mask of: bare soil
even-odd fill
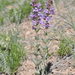
[[[64,8],[62,8],[63,6],[62,2],[60,3],[59,4],[60,7],[57,7],[60,9],[58,14],[58,10],[54,10],[56,11],[55,15],[54,15],[52,20],[51,22],[53,26],[54,27],[47,30],[49,32],[49,36],[47,36],[51,38],[49,39],[53,39],[49,42],[49,53],[53,53],[54,54],[50,56],[44,63],[46,64],[50,62],[51,63],[52,63],[51,67],[50,68],[51,72],[47,75],[75,75],[75,68],[74,63],[75,65],[75,60],[72,55],[70,56],[65,56],[62,58],[59,57],[56,53],[57,49],[59,49],[58,44],[59,41],[60,43],[60,35],[59,37],[56,31],[57,30],[63,33],[63,35],[66,35],[70,37],[74,34],[75,34],[75,32],[69,25],[64,23],[64,21],[61,17],[57,16],[60,12],[61,13],[65,14],[67,11],[66,12]],[[19,30],[23,31],[21,32],[20,33],[20,37],[25,37],[25,40],[24,40],[20,42],[24,43],[25,50],[26,54],[26,59],[20,64],[22,64],[18,69],[18,71],[16,75],[35,75],[34,73],[36,72],[34,71],[35,65],[31,59],[35,57],[33,54],[34,50],[33,46],[32,48],[32,43],[37,41],[35,41],[35,36],[37,35],[35,31],[31,29],[32,24],[31,21],[24,20],[19,26]],[[43,30],[40,30],[38,34],[40,37],[44,37],[40,35],[42,35],[42,34],[45,30],[46,29],[41,29]],[[5,31],[6,30],[10,28],[11,30],[13,26],[14,28],[14,24],[10,25],[9,27],[6,27]],[[8,6],[9,9],[13,7]],[[75,6],[71,7],[74,8],[74,7]],[[39,43],[43,44],[40,42],[39,42]],[[2,73],[1,75],[3,75]],[[56,24],[57,23],[59,24]]]

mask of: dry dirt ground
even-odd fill
[[[72,55],[70,56],[65,56],[62,58],[58,57],[57,53],[56,55],[56,50],[59,48],[57,44],[60,40],[55,40],[60,38],[59,37],[57,34],[57,36],[53,36],[56,35],[56,31],[53,31],[51,28],[47,31],[49,32],[49,36],[47,36],[53,39],[49,44],[50,44],[49,51],[50,53],[54,53],[54,55],[50,56],[44,63],[48,64],[46,63],[51,62],[52,64],[52,66],[50,68],[51,72],[47,75],[75,75],[75,69],[74,65],[75,61],[74,63],[75,60]],[[32,47],[31,41],[32,42],[34,42],[35,39],[34,38],[35,35],[37,35],[34,30],[31,29],[32,23],[30,22],[23,22],[20,26],[20,28],[24,29],[24,30],[23,34],[19,35],[23,37],[24,35],[25,37],[25,41],[27,42],[27,46],[25,46],[26,51],[27,55],[27,59],[21,64],[23,65],[18,68],[18,72],[17,75],[35,75],[34,72],[35,65],[31,59],[34,58],[34,55],[32,54],[34,51]],[[52,24],[55,25],[54,28],[59,31],[63,33],[63,35],[67,35],[70,36],[74,34],[75,32],[69,25],[64,23],[62,18],[61,18],[58,16],[56,15],[60,13],[56,13],[53,17]],[[62,7],[64,5],[61,3],[58,5],[61,6],[57,8],[62,9],[62,10],[59,10],[59,12],[63,14],[67,13],[64,8],[63,10]],[[38,35],[42,35],[42,33],[46,30],[40,30],[38,34]],[[57,22],[59,23],[56,25],[55,26],[56,23]],[[74,8],[73,6],[72,8]]]
[[[49,38],[53,40],[49,43],[49,52],[51,53],[55,53],[49,57],[44,63],[48,64],[47,63],[49,62],[53,64],[52,65],[50,68],[51,72],[47,75],[75,75],[75,70],[74,63],[75,65],[75,60],[72,55],[70,56],[65,56],[62,58],[59,57],[56,53],[57,49],[59,48],[57,44],[60,40],[58,39],[61,38],[57,35],[55,34],[57,34],[56,31],[53,30],[53,28],[49,28],[51,29],[47,30],[49,32],[49,36],[47,37],[51,37]],[[22,63],[22,64],[18,69],[18,73],[15,75],[35,75],[34,72],[35,65],[31,59],[35,57],[34,56],[32,53],[34,52],[33,46],[32,48],[32,43],[35,42],[35,38],[33,37],[37,35],[34,30],[31,29],[32,23],[30,21],[26,21],[26,20],[22,22],[19,26],[19,30],[22,30],[22,32],[20,32],[20,36],[23,37],[25,37],[25,40],[21,42],[25,43],[26,57],[26,58]],[[64,20],[59,18],[61,17],[57,16],[58,13],[57,13],[53,16],[52,25],[54,25],[56,26],[53,26],[55,29],[61,32],[63,32],[64,36],[66,33],[66,35],[70,36],[75,33],[75,31],[68,25],[67,25],[62,21]],[[40,37],[42,34],[45,30],[43,29],[44,30],[40,30],[38,34]],[[63,7],[59,7],[57,8],[62,9],[62,10],[59,11],[64,13],[63,14],[67,12],[62,12],[65,10],[63,9],[61,8]],[[5,29],[8,29],[14,27],[14,25],[10,25],[10,26]],[[55,25],[56,23],[57,21],[58,23],[59,24]],[[60,5],[61,6],[62,2]]]
[[[59,58],[56,53],[55,53],[58,48],[59,48],[57,44],[57,43],[60,41],[55,39],[49,43],[51,44],[49,50],[50,53],[54,53],[54,55],[50,56],[46,61],[45,63],[48,64],[46,63],[51,62],[53,64],[50,69],[51,69],[51,73],[47,74],[50,75],[66,75],[70,74],[71,75],[75,75],[74,61],[75,59],[74,60],[73,56],[66,56],[63,58]],[[32,44],[29,43],[32,42],[35,40],[34,37],[36,35],[35,31],[31,29],[32,24],[30,23],[32,22],[24,22],[24,23],[20,25],[20,28],[24,29],[24,33],[23,31],[24,34],[19,35],[23,37],[25,36],[25,42],[27,42],[27,46],[25,46],[26,51],[27,55],[26,57],[28,58],[21,64],[23,65],[18,68],[18,72],[17,75],[35,75],[34,72],[35,65],[31,59],[34,58],[34,55],[32,54],[34,51],[32,47]],[[64,34],[72,35],[71,34],[72,31],[74,33],[73,29],[69,28],[67,28]],[[48,33],[51,35],[49,36],[56,34],[52,32]],[[43,30],[39,32],[40,36],[42,31],[43,32]],[[54,37],[57,38],[59,37]]]
[[[74,66],[75,60],[72,55],[70,56],[64,56],[63,58],[59,58],[57,54],[55,53],[58,48],[59,48],[57,44],[60,40],[55,40],[58,39],[59,39],[59,35],[55,36],[56,35],[56,31],[52,30],[52,28],[51,28],[47,31],[49,32],[49,36],[47,36],[51,38],[54,40],[51,40],[49,44],[50,44],[49,51],[50,53],[54,53],[55,54],[51,56],[45,61],[47,62],[43,62],[47,64],[49,62],[51,62],[53,64],[50,69],[51,69],[51,72],[47,75],[75,75],[75,68]],[[35,57],[34,56],[32,53],[34,52],[34,49],[32,47],[32,42],[34,42],[35,38],[34,40],[34,36],[35,36],[37,35],[34,30],[31,29],[32,23],[30,22],[23,22],[20,26],[21,29],[24,29],[23,34],[19,35],[23,37],[24,35],[25,37],[25,42],[27,42],[27,45],[25,47],[27,55],[27,60],[24,61],[22,65],[22,67],[21,65],[18,69],[18,71],[17,75],[35,75],[34,72],[35,64],[30,60]],[[60,32],[62,32],[64,36],[65,35],[72,36],[74,33],[75,35],[75,32],[69,25],[64,23],[63,21],[65,21],[60,17],[56,15],[60,13],[56,13],[53,17],[52,24],[52,25],[56,25],[54,26],[53,27]],[[65,15],[65,13],[66,13],[68,12],[64,10],[66,9],[62,9],[63,7],[63,3],[60,3],[59,6],[61,6],[57,8],[61,9],[63,10],[59,10],[59,12]],[[43,30],[39,31],[38,35],[42,35],[42,33],[46,30]],[[58,22],[58,24],[55,23]],[[72,8],[74,8],[73,6]],[[58,12],[58,10],[56,11]]]

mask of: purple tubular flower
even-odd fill
[[[54,9],[51,5],[50,8],[51,14],[54,14]]]
[[[49,22],[51,20],[52,16],[54,13],[54,8],[52,6],[53,2],[52,4],[53,1],[51,0],[47,0],[49,1],[45,3],[46,8],[43,12],[44,16],[42,17],[44,21],[44,25],[43,23],[41,23],[43,28],[45,28],[52,27]]]
[[[48,2],[46,2],[45,5],[47,7]]]
[[[40,13],[42,12],[41,4],[39,2],[38,4],[36,0],[33,0],[32,3],[29,4],[32,6],[32,14],[31,12],[30,17],[32,20],[32,25],[33,23],[32,29],[35,29],[36,31],[36,26],[40,24],[41,24],[43,28],[45,28],[52,27],[49,22],[51,20],[52,16],[54,13],[54,8],[52,7],[53,1],[51,0],[47,0],[49,1],[45,3],[46,8],[45,9],[43,12],[44,13]]]
[[[47,21],[50,21],[52,17],[53,16],[49,16],[48,18],[47,16],[45,20]]]
[[[48,23],[44,23],[46,24],[42,25],[43,29],[44,28],[52,27],[53,26]]]
[[[39,8],[39,11],[43,10],[41,9],[43,8]]]
[[[39,9],[37,7],[32,9],[34,13],[35,12],[39,12]]]
[[[30,3],[30,6],[33,6],[33,3]]]
[[[38,8],[42,5],[40,3],[37,3],[33,6]]]
[[[37,24],[35,20],[32,20],[32,24],[34,25],[38,25]]]
[[[36,4],[36,0],[33,0],[31,4],[30,2],[30,6],[33,6],[34,7],[35,2]]]
[[[45,20],[47,16],[45,14],[43,17],[44,21]]]
[[[43,9],[39,7],[41,6],[41,4],[36,2],[36,0],[33,0],[32,3],[29,4],[32,6],[32,14],[31,12],[30,17],[32,20],[32,24],[36,26],[40,23],[42,17],[42,13],[40,11]]]
[[[45,28],[46,28],[46,23],[42,24],[42,27]]]
[[[36,4],[38,8],[42,5],[39,3]]]
[[[32,12],[30,15],[30,18],[33,18],[34,16]]]
[[[45,28],[51,27],[52,26],[48,23],[45,23]]]
[[[32,13],[30,15],[31,20],[32,19],[37,18],[37,15]]]
[[[54,10],[54,9],[51,5],[50,8],[51,11]]]
[[[53,4],[53,0],[51,0],[50,3]]]
[[[40,20],[42,19],[38,18],[38,22],[42,21]]]
[[[39,23],[43,25],[45,25],[44,21],[40,20]]]
[[[32,25],[32,29],[36,30],[37,29],[33,26]]]
[[[48,9],[46,9],[42,12],[46,13],[49,13]]]
[[[38,17],[41,18],[42,18],[43,14],[40,12],[38,12]]]

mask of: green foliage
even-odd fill
[[[0,17],[0,22],[2,26],[3,22],[5,18],[7,20],[7,18],[8,18],[11,23],[17,23],[17,24],[20,24],[23,18],[24,19],[24,18],[29,18],[29,15],[31,11],[30,0],[29,1],[25,1],[21,4],[18,3],[18,0],[15,1],[15,0],[5,0],[5,1],[4,0],[0,0],[0,10],[3,11],[7,13],[7,15],[6,14],[4,14],[5,16],[4,17]],[[12,4],[13,8],[9,10],[6,9],[6,6],[11,5]],[[44,8],[44,0],[41,1],[41,0],[38,0],[38,2],[42,3],[42,8]],[[14,7],[13,4],[15,3],[17,5],[17,7]],[[1,9],[4,9],[4,10],[1,10]],[[7,17],[5,17],[6,15]],[[37,32],[38,30],[36,31]],[[17,8],[17,7],[19,7]],[[6,11],[5,10],[6,10]],[[1,12],[0,12],[1,13]],[[8,16],[7,16],[8,15]]]
[[[0,17],[0,25],[3,25],[4,19],[4,17]]]
[[[24,52],[24,50],[20,44],[15,42],[12,44],[12,42],[9,46],[10,50],[7,60],[8,64],[10,67],[10,71],[11,73],[15,72],[20,64],[21,58],[23,58],[24,54],[23,50]]]
[[[9,10],[9,18],[11,22],[13,22],[18,23],[16,22],[21,23],[21,21],[24,17],[28,17],[31,11],[31,7],[29,2],[25,1],[22,5],[17,4],[20,6],[17,8]]]
[[[0,34],[0,40],[1,38],[0,43],[0,71],[3,72],[8,73],[6,74],[11,74],[17,71],[18,66],[19,68],[20,63],[24,56],[25,55],[24,50],[21,44],[18,42],[17,41],[11,42],[12,40],[9,36]]]
[[[28,17],[31,11],[31,9],[30,2],[25,1],[20,7],[19,5],[19,9],[21,12],[21,18],[24,18],[25,16]]]
[[[47,60],[46,59],[52,55],[52,53],[50,54],[48,50],[48,46],[49,40],[45,34],[44,37],[45,35],[45,39],[40,37],[38,34],[36,37],[35,35],[35,41],[36,39],[37,43],[34,43],[34,47],[35,51],[33,54],[35,55],[35,58],[32,58],[32,60],[34,63],[36,67],[35,68],[35,75],[45,75],[43,74],[48,73],[45,69],[46,68],[46,64],[41,65],[43,64],[41,63],[45,63],[43,62]],[[41,42],[45,45],[38,44],[40,41],[41,40]],[[40,60],[39,58],[40,55]],[[37,49],[37,53],[36,51]],[[40,39],[40,38],[41,38],[42,39]]]
[[[39,40],[39,37],[37,36],[35,36],[35,40]]]
[[[10,5],[17,2],[16,0],[0,0],[0,10],[1,10],[7,6],[8,5]]]
[[[9,19],[12,24],[13,22],[17,24],[21,23],[21,12],[19,11],[16,10],[18,9],[13,9],[9,10]]]
[[[71,49],[72,51],[73,42],[71,38],[70,39],[66,38],[62,38],[64,39],[61,39],[59,45],[59,50],[58,48],[57,53],[58,55],[63,57],[63,56],[67,55],[71,55],[72,53]]]
[[[4,13],[4,15],[0,17],[0,25],[4,25],[2,24],[6,22],[4,21],[6,20],[10,21],[11,23],[15,23],[20,24],[22,20],[22,19],[27,18],[29,18],[29,15],[31,11],[30,0],[29,1],[25,1],[21,4],[17,1],[21,1],[19,0],[0,0],[0,10],[1,10],[0,14],[3,13]],[[40,1],[42,0],[38,0],[38,3],[39,1],[42,5],[42,8],[44,8],[44,0]],[[13,7],[13,8],[9,10],[5,8],[9,5],[12,5]],[[13,6],[15,3],[17,7]],[[38,31],[37,29],[36,33]],[[5,20],[4,20],[4,19],[5,19]]]
[[[0,0],[0,10],[1,10],[0,14],[2,14],[3,16],[0,17],[0,25],[2,25],[3,24],[4,19],[10,21],[12,23],[20,24],[23,18],[24,19],[25,17],[28,18],[31,11],[31,6],[30,6],[30,2],[29,1],[24,1],[22,4],[19,4],[18,1],[20,1],[20,0],[5,0],[5,1],[4,0]],[[5,8],[7,7],[7,6],[12,4],[13,8],[9,10]],[[16,4],[17,7],[15,7],[13,6],[14,5],[14,3]],[[2,13],[4,13],[4,15]],[[18,7],[18,8],[17,7]],[[4,10],[3,10],[4,9]]]

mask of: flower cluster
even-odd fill
[[[42,11],[41,4],[36,2],[36,0],[33,0],[32,3],[29,4],[32,6],[32,14],[31,12],[30,17],[32,20],[32,25],[33,23],[32,29],[36,29],[36,25],[40,24],[40,23],[42,16],[41,9]]]
[[[44,14],[43,18],[45,22],[46,23],[42,24],[42,27],[47,28],[52,26],[49,24],[50,19],[51,21],[52,16],[54,13],[54,8],[52,7],[53,1],[51,0],[47,0],[49,1],[45,3],[46,9],[42,12],[44,13],[43,16]]]
[[[51,20],[52,16],[54,13],[54,8],[52,7],[53,1],[51,0],[47,0],[49,1],[45,3],[46,8],[45,9],[42,14],[41,11],[42,11],[41,4],[36,2],[36,0],[33,0],[32,3],[29,4],[32,6],[32,14],[31,12],[30,17],[32,20],[32,24],[33,24],[32,28],[36,30],[36,26],[39,24],[41,24],[43,28],[47,28],[52,26],[49,24],[49,21]]]

